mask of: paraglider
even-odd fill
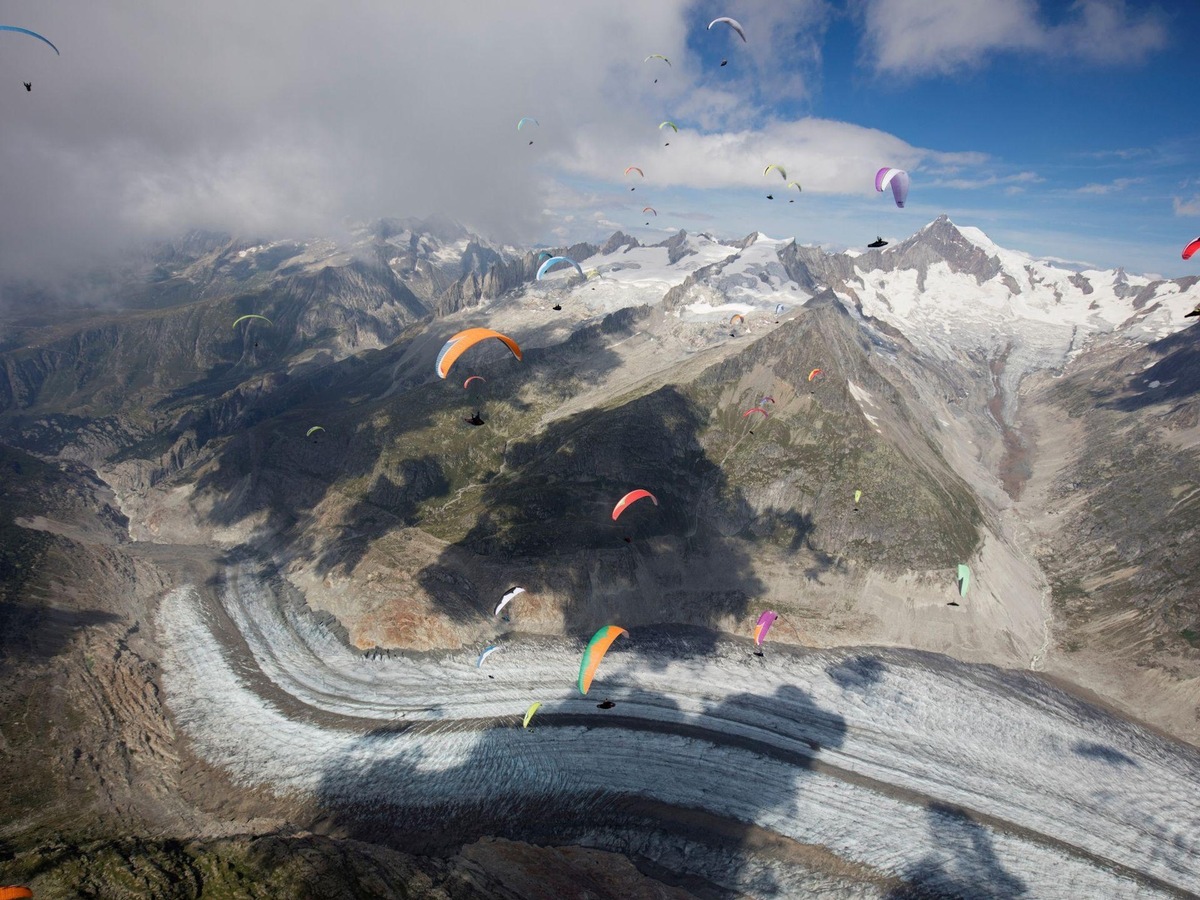
[[[677,134],[679,130],[676,124],[671,121],[664,121],[658,126],[660,130],[666,127],[670,127]]]
[[[778,170],[783,180],[787,180],[786,172],[782,166],[777,164],[771,164],[766,166],[763,173],[764,177],[773,169]]]
[[[815,379],[822,378],[824,374],[822,369],[818,368],[814,368],[809,374],[807,380],[812,383]]]
[[[319,431],[324,432],[326,429],[322,426],[316,425],[309,428],[306,433],[305,437],[310,437],[314,434]]]
[[[589,642],[582,656],[578,680],[578,687],[581,693],[586,695],[589,690],[598,667],[612,643],[621,635],[628,635],[626,630],[614,625],[608,625],[599,629]]]
[[[522,117],[519,121],[517,127],[519,133],[524,125],[528,123],[540,127],[540,123],[535,119],[531,117]],[[534,141],[530,140],[528,143],[529,147],[533,145]]]
[[[642,209],[643,214],[649,213],[656,217],[658,215],[655,209],[651,207],[646,207]]]
[[[720,17],[713,20],[708,26],[709,31],[718,23],[724,23],[729,25],[733,30],[737,32],[744,42],[746,42],[746,37],[742,25],[737,21],[729,17]],[[722,65],[725,65],[725,61],[722,61]]]
[[[761,413],[765,418],[769,418],[769,413],[760,406],[758,406],[745,411],[741,417],[745,418],[756,412]]]
[[[503,595],[500,601],[494,611],[494,616],[499,614],[503,608],[517,596],[526,592],[524,588],[520,587],[513,587]]]
[[[877,239],[867,245],[869,248],[876,249],[888,245],[888,241],[885,240],[881,237],[877,236]]]
[[[557,311],[561,311],[563,307],[559,304],[557,304],[552,307],[552,310]]]
[[[57,55],[61,55],[56,46],[48,39],[42,35],[28,29],[22,27],[5,25],[0,25],[0,31],[7,31],[24,34],[35,38],[42,41],[53,49]]]
[[[775,199],[772,193],[765,196],[769,200],[773,200]]]
[[[668,66],[671,66],[670,60],[663,55],[659,54],[651,54],[645,58],[644,62],[648,62],[652,59],[660,59],[664,61]]]
[[[802,192],[802,187],[797,181],[791,181],[787,183],[786,187],[795,187],[798,192]]]
[[[785,313],[787,308],[784,303],[778,303],[775,309],[776,316],[779,316]]]
[[[616,704],[612,700],[605,699],[602,703],[597,704],[597,708],[607,710],[615,707]]]
[[[854,493],[854,500],[855,508],[857,509],[860,499],[862,495],[862,490],[856,489]]]
[[[957,571],[957,579],[961,597],[965,597],[969,587],[971,576],[971,569],[965,564],[959,564]]]
[[[528,728],[531,720],[542,705],[540,701],[538,701],[531,704],[524,715],[523,726],[524,728]]]
[[[22,82],[27,92],[31,92],[31,82]]]
[[[1189,243],[1182,251],[1182,260],[1189,260],[1200,248],[1200,237],[1198,237]]]
[[[477,409],[470,418],[464,418],[463,421],[473,426],[478,427],[487,423],[480,417],[480,413]]]
[[[644,172],[638,167],[634,166],[630,166],[625,169],[624,173],[627,177],[631,171],[636,171],[644,180]],[[636,190],[636,187],[631,187],[630,190],[632,191]]]
[[[897,207],[903,208],[909,191],[910,179],[907,171],[888,167],[884,167],[878,170],[875,179],[876,191],[883,192],[890,184]]]
[[[628,507],[638,500],[645,498],[649,498],[657,508],[658,502],[655,496],[648,491],[643,489],[636,489],[628,493],[620,499],[613,509],[612,516],[613,521],[616,521],[624,511]]]
[[[483,663],[489,655],[501,649],[498,645],[490,645],[483,650],[477,660],[477,668],[481,668]]]
[[[730,320],[730,325],[735,325],[740,323],[744,323],[745,319],[742,314],[734,314]]]
[[[721,63],[720,64],[721,67],[725,67],[728,63],[728,59],[722,59]]]
[[[237,325],[243,321],[251,319],[260,319],[267,322],[268,325],[274,325],[267,317],[257,314],[249,314],[241,316],[234,320],[232,327],[236,328]]]
[[[560,263],[565,263],[569,264],[575,268],[581,276],[586,277],[579,263],[574,260],[564,256],[554,256],[542,263],[536,274],[536,281],[542,281],[549,270]]]
[[[767,402],[774,404],[776,403],[775,399],[771,396],[765,394],[761,399],[759,403],[760,406]]]
[[[486,379],[481,376],[476,375],[472,375],[465,380],[463,384],[463,388],[467,389],[471,383],[477,381],[481,383],[486,383]]]
[[[518,361],[522,360],[523,354],[518,344],[507,336],[488,328],[471,328],[459,332],[451,337],[441,349],[435,363],[435,370],[439,377],[445,379],[455,361],[467,350],[483,340],[494,338],[504,343],[511,351]]]
[[[754,638],[755,644],[760,646],[764,643],[766,636],[772,625],[778,617],[777,613],[771,610],[767,610],[760,614],[755,627]]]
[[[1200,317],[1200,304],[1198,304],[1193,310],[1185,315],[1185,317]]]

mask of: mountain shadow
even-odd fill
[[[747,523],[757,517],[739,492],[728,485],[721,466],[709,459],[698,438],[709,416],[676,388],[668,386],[613,409],[585,411],[554,423],[534,437],[507,445],[498,475],[482,486],[473,505],[462,512],[463,531],[420,580],[443,612],[453,617],[488,618],[501,593],[518,583],[532,593],[550,591],[564,598],[564,627],[569,632],[587,632],[611,621],[627,626],[672,622],[714,627],[726,617],[743,618],[766,588],[753,572],[753,544],[713,526],[708,510],[715,507]],[[458,593],[447,595],[441,573],[465,567],[479,592],[466,610]],[[651,491],[658,503],[648,498],[632,503],[613,519],[617,500],[638,487]],[[521,601],[511,608],[514,627],[520,628]]]
[[[987,828],[974,821],[964,812],[950,805],[934,803],[927,808],[927,823],[934,840],[942,849],[940,853],[928,855],[904,874],[905,884],[888,893],[888,900],[1013,900],[1030,895],[1024,882],[1004,869],[997,858]]]
[[[751,890],[755,896],[772,896],[782,889],[768,868],[747,868],[761,830],[754,823],[763,814],[794,817],[805,774],[821,748],[837,749],[845,741],[846,723],[838,713],[819,707],[803,689],[785,685],[770,693],[731,695],[695,714],[684,714],[670,696],[651,697],[656,718],[621,713],[639,700],[622,700],[612,712],[597,709],[594,697],[548,702],[526,730],[520,726],[521,710],[514,708],[490,720],[438,722],[435,727],[402,724],[371,730],[326,764],[317,790],[318,818],[310,829],[423,854],[443,855],[488,835],[550,846],[580,844],[626,854],[652,878],[664,872],[708,879],[721,890]],[[547,884],[547,896],[569,895],[570,885]],[[453,753],[444,747],[452,732],[459,732]],[[758,763],[742,766],[732,761],[738,753]],[[672,848],[673,864],[662,851],[664,839]],[[780,725],[765,737],[764,721]],[[642,763],[647,752],[656,760],[651,768]]]

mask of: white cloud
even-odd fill
[[[1167,30],[1158,11],[1131,12],[1124,0],[1076,0],[1064,22],[1049,23],[1036,0],[866,0],[861,7],[866,33],[866,51],[878,73],[911,76],[942,74],[982,66],[990,54],[1007,51],[1035,52],[1059,59],[1075,58],[1098,64],[1115,64],[1141,61],[1152,51],[1167,44]]]
[[[935,187],[943,187],[962,190],[972,190],[1001,185],[1007,185],[1011,186],[1042,182],[1046,180],[1033,171],[1022,171],[1009,175],[983,175],[971,177],[943,179],[935,178],[928,182],[926,186]],[[1009,187],[1006,193],[1016,193],[1025,189],[1022,187]]]
[[[1177,196],[1173,198],[1173,205],[1175,216],[1200,216],[1200,193],[1186,200]]]
[[[1118,178],[1108,183],[1091,183],[1077,189],[1076,193],[1084,194],[1105,195],[1123,190],[1131,185],[1145,183],[1145,178]]]

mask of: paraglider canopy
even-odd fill
[[[23,886],[0,886],[0,900],[30,900],[34,896],[30,888]]]
[[[743,315],[735,313],[730,319],[730,324],[732,325],[740,323],[744,323],[745,319]]]
[[[651,213],[653,215],[657,217],[657,213],[655,209],[651,207],[646,207],[642,209],[643,214],[647,213]]]
[[[322,426],[316,424],[308,429],[305,436],[308,437],[319,431],[323,431],[327,430]]]
[[[531,117],[522,117],[517,124],[517,130],[519,131],[527,124],[531,124],[540,127],[540,123],[535,119]]]
[[[468,388],[470,384],[476,381],[482,383],[486,383],[486,379],[481,376],[476,375],[472,375],[465,380],[463,384],[464,389]]]
[[[769,413],[760,406],[758,406],[745,411],[741,416],[744,418],[756,412],[761,413],[764,417],[769,418]]]
[[[624,170],[624,174],[627,175],[632,171],[636,171],[638,174],[644,178],[644,173],[641,168],[634,166],[629,166]]]
[[[729,17],[718,17],[708,24],[708,30],[710,30],[719,23],[728,24],[742,39],[744,43],[747,40],[742,25],[737,21]],[[726,65],[724,60],[721,65]]]
[[[612,513],[612,518],[615,522],[623,512],[632,504],[638,500],[645,498],[649,498],[657,508],[658,502],[655,496],[645,489],[637,489],[627,493],[624,497],[621,498],[615,506]]]
[[[566,263],[571,265],[578,271],[580,275],[586,277],[579,263],[570,258],[563,256],[554,256],[542,263],[536,274],[536,280],[542,280],[548,271],[553,267],[561,263]]]
[[[496,645],[490,645],[482,651],[477,661],[477,668],[481,668],[483,663],[489,655],[499,650],[501,648]]]
[[[911,181],[906,171],[894,168],[885,167],[878,170],[875,180],[876,190],[883,193],[890,185],[897,207],[904,208]]]
[[[467,349],[484,340],[494,338],[502,341],[519,361],[523,358],[522,351],[515,341],[505,335],[487,328],[471,328],[459,332],[451,337],[441,349],[435,363],[435,370],[440,378],[446,378],[452,365]]]
[[[754,641],[756,645],[762,645],[771,626],[778,617],[777,613],[771,610],[767,610],[760,614],[755,627]]]
[[[786,170],[781,165],[775,164],[771,164],[765,167],[763,174],[765,176],[773,169],[778,170],[783,180],[787,180]]]
[[[802,192],[801,186],[797,181],[792,181],[787,183],[786,187],[795,187],[798,192]]]
[[[539,700],[531,704],[528,708],[524,716],[523,725],[524,728],[528,728],[531,720],[542,704]]]
[[[578,687],[581,693],[586,695],[589,690],[597,669],[601,661],[611,645],[619,636],[628,634],[626,630],[614,625],[608,625],[599,629],[591,639],[582,656],[578,680]]]
[[[1197,237],[1186,246],[1182,252],[1182,260],[1189,260],[1200,248],[1200,237]]]
[[[660,130],[666,127],[670,127],[677,134],[679,130],[676,124],[671,121],[665,121],[659,124],[659,128]]]
[[[260,319],[267,322],[268,325],[274,325],[267,317],[257,314],[248,314],[239,317],[232,322],[232,327],[236,328],[237,325],[243,321],[254,319]]]
[[[0,25],[0,31],[6,31],[24,34],[35,38],[43,42],[52,48],[57,55],[61,55],[57,48],[49,39],[38,33],[22,27],[5,25]]]
[[[815,379],[824,376],[823,370],[819,368],[815,368],[809,373],[807,381],[811,382]]]
[[[957,580],[959,584],[960,596],[965,597],[969,587],[971,576],[971,569],[965,564],[959,564],[957,571]]]
[[[660,59],[665,62],[669,66],[671,66],[670,60],[663,55],[659,54],[651,54],[645,58],[644,62],[648,62],[652,59]]]
[[[517,596],[526,592],[524,588],[520,587],[513,587],[503,595],[500,601],[494,611],[494,615],[498,615],[503,608]]]

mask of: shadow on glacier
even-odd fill
[[[875,656],[859,655],[834,663],[830,663],[826,668],[826,674],[840,687],[845,690],[861,690],[869,688],[881,681],[887,669],[882,660]]]
[[[1108,746],[1096,743],[1086,742],[1077,742],[1072,747],[1072,752],[1080,756],[1099,760],[1114,766],[1137,766],[1138,762],[1127,754]]]
[[[548,702],[526,730],[521,727],[523,701],[496,718],[455,731],[455,723],[397,724],[367,732],[324,767],[317,792],[320,813],[311,830],[428,854],[446,854],[488,835],[545,845],[581,844],[626,854],[636,862],[650,861],[760,896],[772,896],[780,887],[768,870],[741,880],[762,816],[790,821],[798,814],[797,799],[820,748],[838,749],[845,741],[846,722],[837,712],[820,708],[805,690],[786,685],[771,693],[730,695],[697,714],[683,712],[669,696],[654,698],[654,718],[644,717],[645,707],[622,699],[613,711],[598,710],[595,696]]]
[[[698,437],[709,421],[709,413],[671,385],[613,408],[587,410],[551,423],[542,433],[507,445],[499,475],[483,485],[475,499],[468,530],[419,575],[419,581],[441,610],[457,620],[492,620],[493,608],[506,589],[518,584],[534,595],[545,591],[563,599],[565,631],[588,635],[602,624],[615,623],[628,627],[668,623],[708,628],[700,654],[712,648],[720,623],[747,618],[767,588],[754,572],[755,534],[758,530],[805,542],[812,522],[796,522],[792,510],[757,510],[728,482],[722,467],[709,458]],[[642,499],[628,506],[614,522],[612,515],[616,501],[635,488],[651,490],[658,502]],[[512,629],[517,629],[533,597],[515,600],[509,611]],[[446,587],[447,573],[464,575],[471,588]]]
[[[989,831],[956,807],[934,802],[927,807],[927,824],[933,840],[941,849],[937,854],[929,854],[903,874],[905,884],[889,892],[887,900],[1012,900],[1029,896],[1027,887],[1023,881],[1005,870],[997,859]]]

